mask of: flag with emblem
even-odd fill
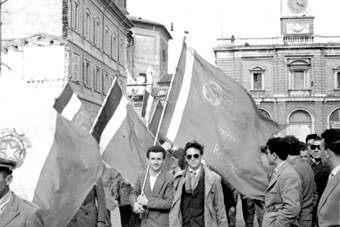
[[[102,165],[99,154],[99,148],[97,142],[88,132],[81,130],[71,122],[67,120],[51,107],[51,99],[42,94],[37,94],[40,90],[28,88],[24,82],[16,79],[11,75],[7,76],[2,72],[0,80],[0,101],[1,105],[0,118],[0,140],[1,158],[14,160],[21,164],[13,172],[13,180],[9,188],[19,196],[38,205],[42,210],[45,226],[54,227],[65,227],[77,211],[88,193],[102,174]]]
[[[146,157],[146,152],[149,147],[153,145],[154,139],[150,132],[146,127],[139,115],[137,114],[132,105],[123,94],[121,89],[116,79],[115,79],[99,112],[91,131],[92,134],[99,144],[101,156],[104,162],[109,166],[114,168],[124,176],[128,180],[132,183],[135,183],[139,173],[145,170],[147,166]]]
[[[264,168],[260,163],[259,148],[266,142],[268,138],[279,130],[279,125],[265,117],[260,113],[254,101],[250,95],[243,87],[217,68],[206,61],[184,43],[173,84],[169,95],[160,134],[182,148],[189,141],[196,140],[205,146],[204,160],[235,187],[238,191],[252,198],[263,199],[267,183],[267,175]]]

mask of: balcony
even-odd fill
[[[289,89],[288,92],[288,96],[291,97],[310,97],[311,95],[311,90],[309,89]]]
[[[218,38],[216,42],[216,48],[231,47],[237,46],[238,47],[242,46],[247,47],[251,46],[272,45],[290,45],[313,44],[339,44],[340,42],[340,36],[324,36],[296,37],[292,37],[276,36],[278,37],[255,38],[237,38],[233,37],[229,38]]]

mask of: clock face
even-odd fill
[[[308,0],[288,0],[288,7],[292,13],[298,14],[304,12],[306,9],[308,5]]]

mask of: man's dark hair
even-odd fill
[[[321,137],[318,135],[314,133],[315,134],[311,134],[307,135],[305,140],[306,144],[307,146],[308,144],[307,145],[308,140],[321,140]]]
[[[283,140],[284,146],[286,147],[288,155],[296,156],[300,155],[301,145],[300,141],[294,136],[290,135],[283,138]]]
[[[166,152],[164,148],[158,145],[154,145],[156,146],[152,146],[148,149],[146,155],[148,159],[149,157],[150,152],[159,153],[159,152],[163,153],[163,160],[166,156]]]
[[[3,174],[4,177],[8,177],[7,176],[12,174],[12,170],[8,169],[10,168],[4,167],[0,167],[0,174]]]
[[[185,150],[185,155],[187,151],[190,148],[194,148],[200,151],[200,155],[203,155],[204,147],[204,146],[200,144],[196,141],[192,141],[194,142],[190,142],[186,143],[184,150]]]
[[[268,148],[270,153],[276,153],[277,156],[282,160],[286,160],[287,156],[288,156],[288,152],[286,150],[287,146],[285,146],[285,144],[282,138],[278,137],[274,138],[272,138],[268,140],[266,145]]]
[[[340,129],[326,129],[321,135],[321,136],[324,140],[324,143],[325,149],[329,149],[335,153],[338,157],[340,154]]]
[[[305,143],[300,141],[300,152],[302,150],[306,150],[307,148],[307,147]]]

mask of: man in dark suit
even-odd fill
[[[314,179],[314,174],[311,166],[300,157],[301,143],[296,137],[292,136],[286,136],[283,140],[285,148],[288,153],[287,161],[290,163],[300,176],[302,186],[301,199],[301,211],[299,219],[299,227],[312,227],[312,219],[313,209],[316,204],[317,200],[317,193],[315,184]]]
[[[27,201],[20,198],[14,193],[10,191],[9,186],[13,178],[12,174],[12,170],[16,167],[17,163],[15,159],[7,160],[0,157],[0,227],[40,227],[44,226],[43,221],[39,207]]]
[[[173,175],[162,169],[164,162],[166,151],[160,146],[153,146],[148,149],[147,154],[149,170],[139,175],[134,189],[131,193],[130,198],[135,213],[140,213],[142,218],[141,225],[143,227],[164,227],[169,226],[169,213],[173,198],[173,185],[172,183]]]
[[[299,176],[295,169],[286,161],[288,154],[284,146],[283,139],[281,138],[270,138],[267,143],[266,155],[269,163],[271,165],[275,168],[269,182],[265,199],[265,212],[263,220],[263,226],[270,227],[277,227],[286,226],[284,227],[298,226],[298,220],[301,208],[301,181]]]
[[[188,142],[185,147],[185,155],[187,166],[185,170],[175,176],[174,184],[175,190],[174,200],[171,208],[169,220],[170,220],[170,227],[221,227],[228,226],[221,183],[221,177],[210,169],[206,165],[202,164],[202,158],[204,147],[196,141],[192,142]]]
[[[328,179],[327,185],[320,199],[317,211],[318,219],[318,223],[320,227],[327,226],[340,226],[340,205],[339,207],[340,199],[340,129],[329,129],[322,133],[322,141],[321,148],[326,159],[329,163],[332,169]]]
[[[314,208],[313,213],[313,224],[317,224],[317,209],[319,202],[320,199],[327,184],[329,174],[330,174],[331,170],[327,161],[323,159],[321,150],[321,146],[322,140],[320,136],[317,135],[312,137],[315,139],[310,139],[308,142],[307,147],[310,151],[312,156],[312,161],[311,165],[314,172],[314,178],[316,186],[318,197],[317,202]]]

